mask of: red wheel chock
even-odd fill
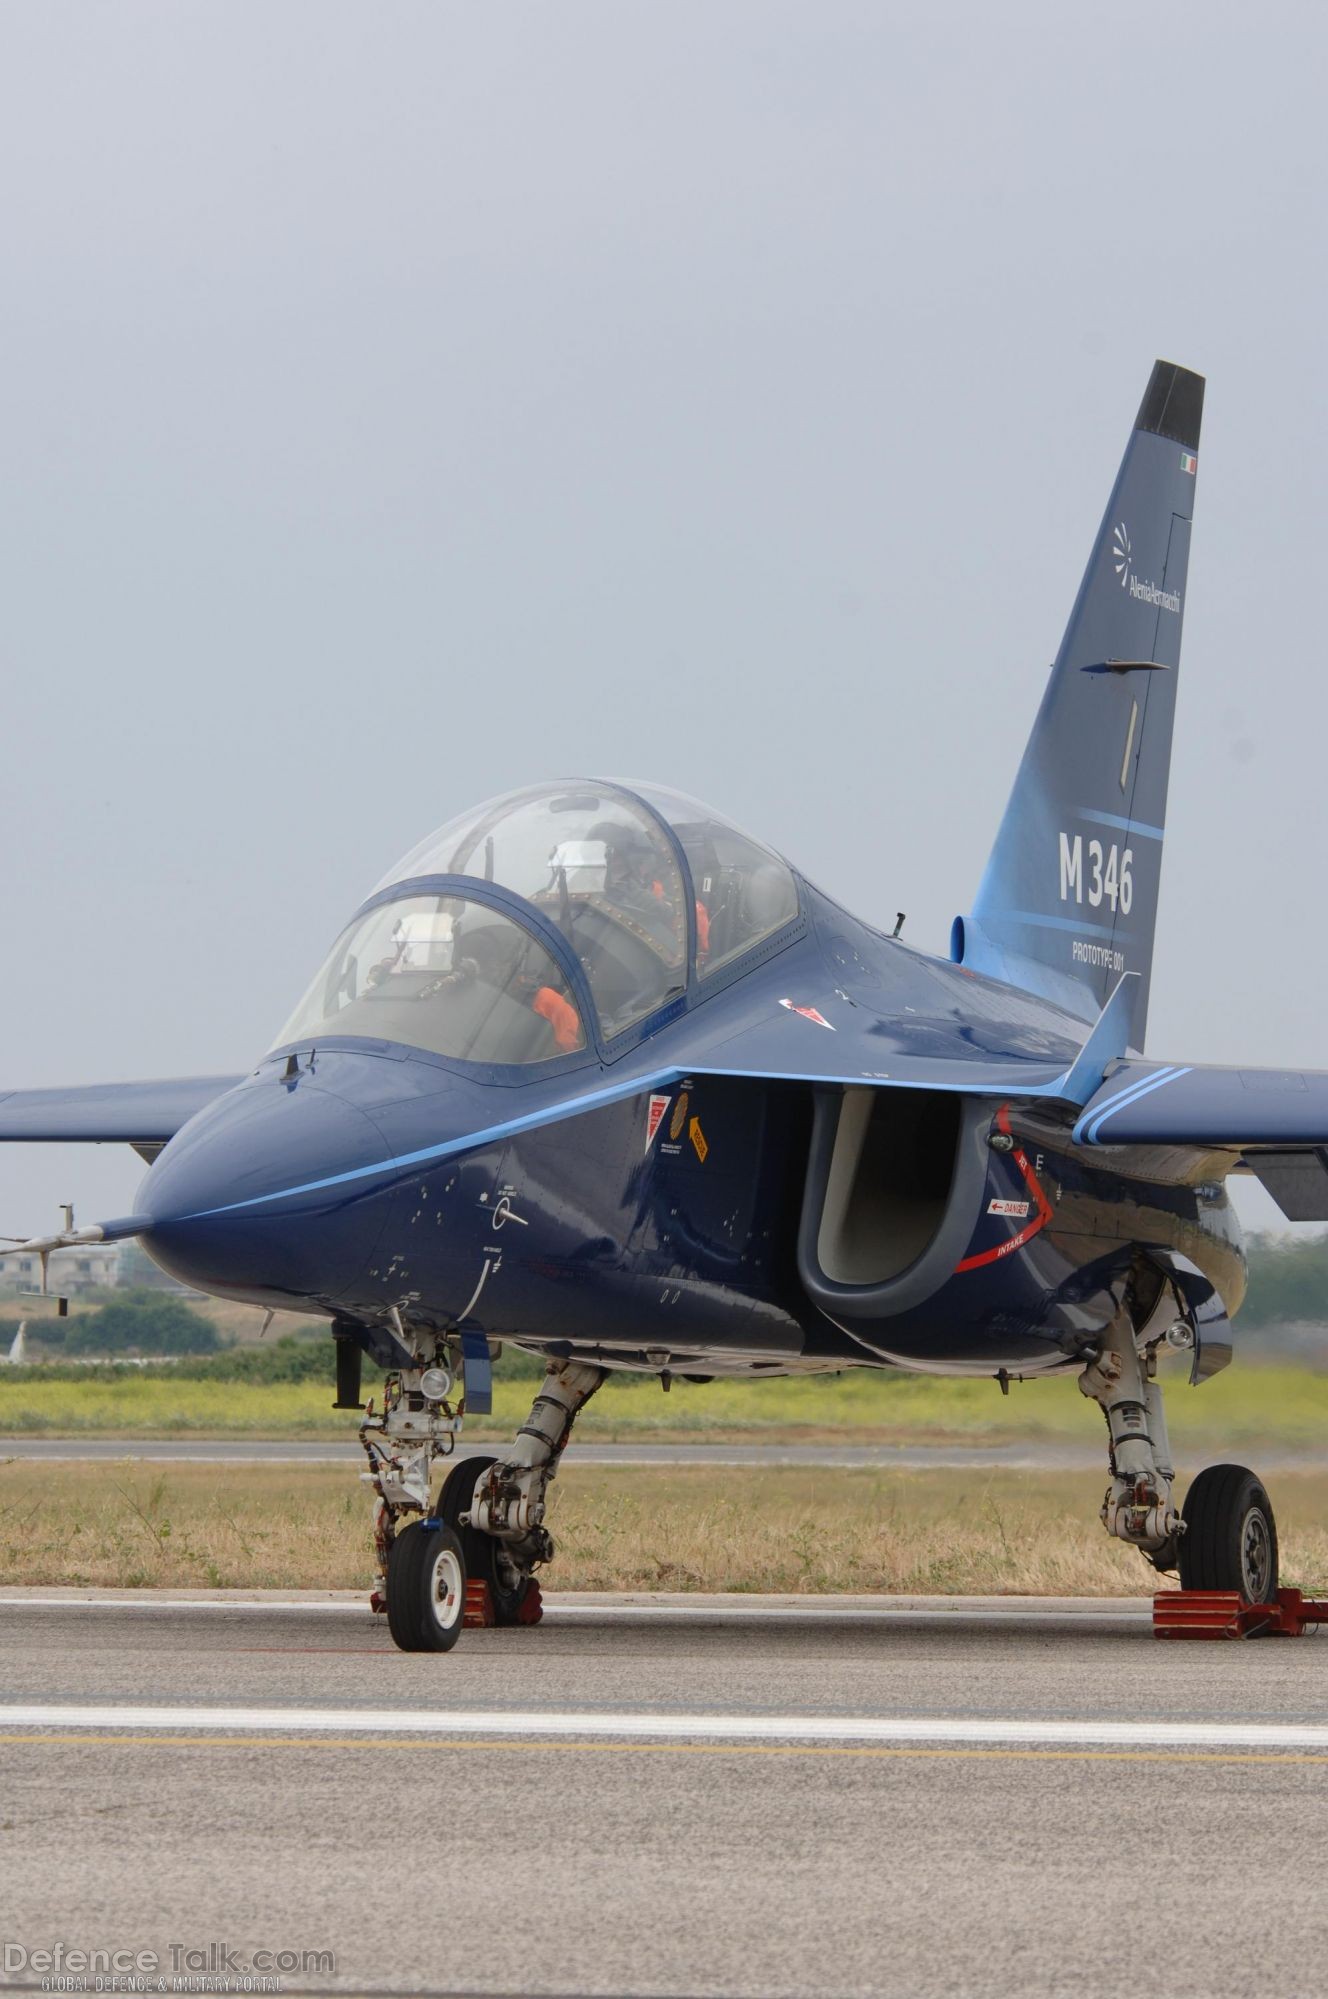
[[[541,1592],[538,1583],[532,1579],[522,1598],[517,1614],[517,1624],[524,1626],[533,1625],[541,1621],[543,1613]]]
[[[1153,1634],[1157,1638],[1234,1639],[1267,1636],[1300,1637],[1311,1624],[1328,1623],[1328,1601],[1307,1599],[1298,1588],[1280,1588],[1272,1602],[1253,1606],[1236,1592],[1172,1591],[1159,1593],[1153,1597]]]
[[[463,1624],[463,1628],[490,1628],[496,1624],[491,1588],[488,1582],[480,1577],[467,1580]],[[526,1626],[539,1622],[542,1617],[542,1599],[538,1584],[532,1580],[522,1597],[515,1620],[516,1624]]]
[[[490,1628],[496,1623],[490,1585],[481,1578],[469,1578],[466,1583],[463,1628]]]

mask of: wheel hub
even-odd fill
[[[450,1626],[456,1616],[464,1595],[464,1585],[455,1556],[451,1549],[441,1550],[434,1564],[431,1586],[431,1596],[435,1612],[441,1625]]]
[[[1252,1508],[1247,1514],[1242,1527],[1241,1548],[1242,1574],[1247,1600],[1256,1604],[1269,1601],[1273,1591],[1271,1542],[1267,1522],[1259,1509]]]

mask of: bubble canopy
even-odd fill
[[[450,821],[412,849],[374,888],[380,902],[350,926],[284,1032],[280,1045],[321,1032],[399,1040],[463,1059],[527,1063],[586,1046],[574,996],[544,943],[514,918],[458,894],[385,896],[393,886],[435,876],[470,877],[525,900],[565,939],[584,971],[605,1040],[622,1035],[687,988],[691,950],[702,983],[792,922],[800,911],[795,878],[783,862],[695,800],[656,787],[574,781],[513,792]],[[537,1026],[520,1017],[535,1006]]]
[[[346,1036],[402,1043],[454,1059],[505,1065],[526,1065],[585,1049],[586,1037],[574,999],[554,956],[527,928],[490,906],[457,896],[410,894],[378,903],[355,918],[342,935],[280,1035],[277,1045]]]

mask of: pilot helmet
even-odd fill
[[[601,821],[592,828],[589,838],[603,842],[605,854],[605,887],[610,890],[616,885],[650,886],[659,860],[654,844],[644,830],[628,822],[618,821]]]

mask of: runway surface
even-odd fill
[[[536,1630],[467,1632],[450,1656],[402,1656],[359,1600],[334,1593],[37,1591],[0,1591],[0,1860],[6,1936],[29,1950],[55,1944],[156,1953],[169,1976],[170,1948],[332,1952],[335,1965],[281,1973],[286,1992],[700,1995],[1104,1995],[1145,1988],[1176,1998],[1313,1991],[1328,1923],[1320,1887],[1328,1854],[1328,1646],[1306,1641],[1163,1645],[1151,1638],[1146,1602],[840,1598],[552,1597]],[[36,1990],[41,1976],[10,1968],[4,1982]]]
[[[780,1465],[847,1468],[1024,1469],[1099,1469],[1103,1461],[1102,1447],[1033,1443],[975,1446],[912,1446],[764,1443],[726,1444],[574,1443],[568,1447],[567,1461],[584,1465],[753,1467]],[[30,1435],[0,1438],[0,1457],[62,1462],[88,1462],[130,1459],[190,1463],[336,1464],[359,1468],[365,1461],[358,1442],[337,1443],[220,1439],[141,1440],[94,1437],[61,1439]],[[493,1451],[492,1444],[459,1445],[457,1459]]]
[[[587,1466],[759,1468],[779,1466],[870,1469],[1101,1471],[1105,1460],[1100,1438],[1080,1445],[1038,1440],[968,1446],[761,1442],[745,1443],[571,1443],[565,1461]],[[328,1464],[358,1470],[365,1460],[359,1443],[180,1438],[149,1440],[97,1436],[66,1438],[22,1435],[0,1438],[0,1458],[53,1462],[98,1462],[136,1460],[165,1463],[280,1464]],[[1323,1470],[1323,1454],[1261,1445],[1257,1460],[1262,1472]],[[493,1451],[492,1442],[459,1445],[457,1459]]]

